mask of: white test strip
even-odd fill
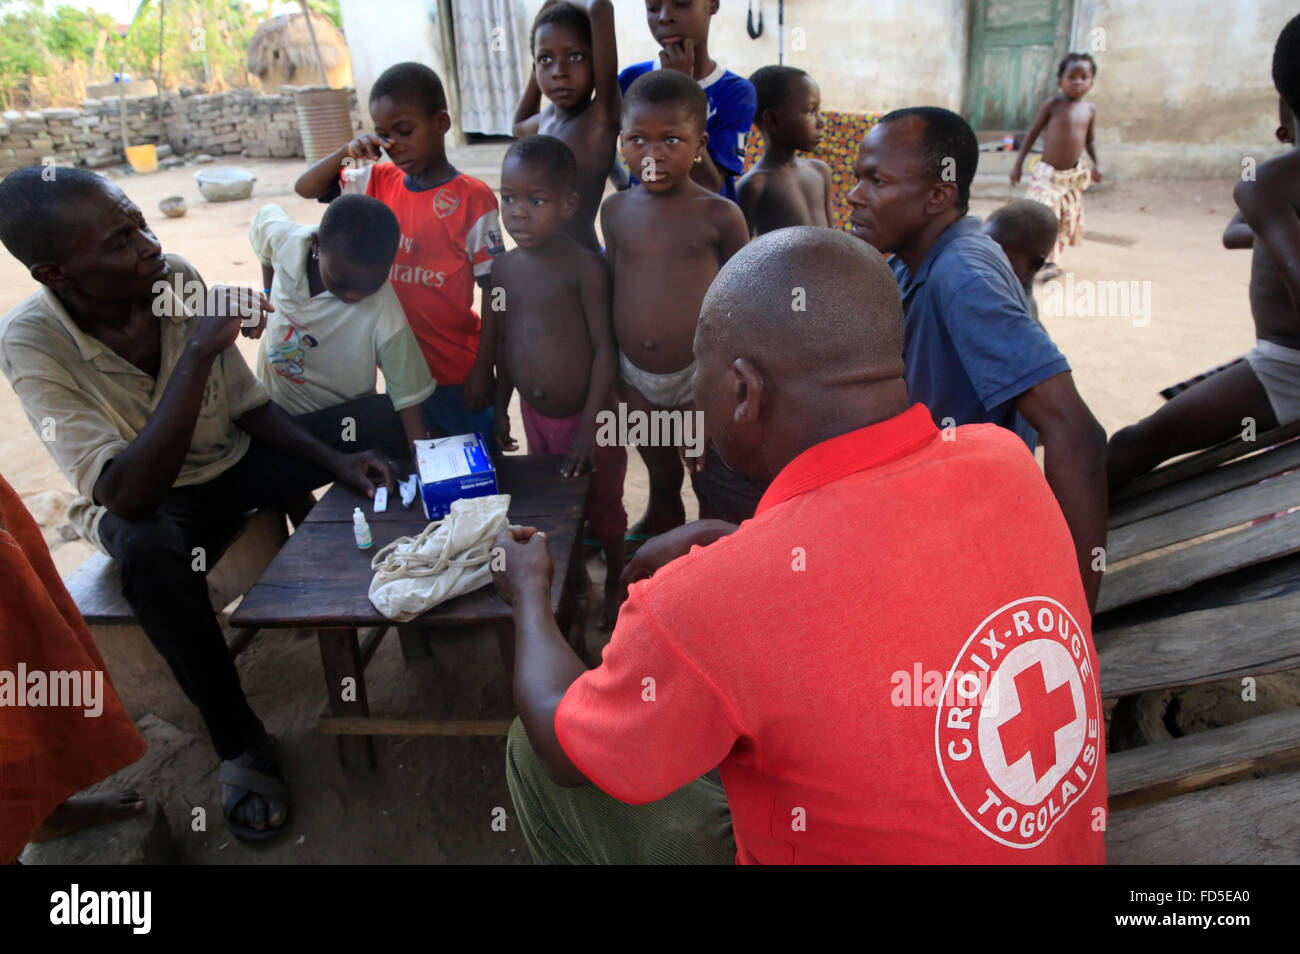
[[[373,513],[381,513],[386,511],[388,502],[388,490],[386,486],[379,486],[376,490],[373,502]]]

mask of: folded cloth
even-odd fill
[[[452,501],[448,516],[430,524],[416,537],[401,537],[381,549],[372,560],[372,569],[376,570],[369,589],[369,600],[384,617],[399,622],[408,622],[449,599],[479,588],[491,580],[491,551],[496,535],[510,526],[507,515],[511,495],[499,494]]]

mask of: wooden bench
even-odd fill
[[[144,634],[122,592],[119,566],[111,559],[98,551],[80,565],[63,581],[91,631],[116,689],[132,719],[152,710],[170,721],[187,717],[190,709],[170,670]],[[206,576],[212,607],[223,627],[232,656],[239,654],[256,634],[256,630],[240,630],[225,625],[225,608],[252,587],[288,537],[284,513],[272,510],[248,512],[242,525],[217,557]]]
[[[1300,504],[1300,427],[1299,422],[1261,435],[1253,444],[1235,440],[1159,468],[1123,490],[1112,503],[1106,552],[1111,567],[1103,580],[1094,627],[1103,696],[1112,699],[1300,668],[1300,512],[1284,512]],[[1290,709],[1109,755],[1108,784],[1111,814],[1107,831],[1108,859],[1114,863],[1300,863],[1300,770],[1251,779],[1256,773],[1300,766],[1300,709]]]
[[[1108,861],[1112,864],[1296,864],[1300,843],[1300,771],[1228,785],[1191,794],[1112,815],[1107,832]]]

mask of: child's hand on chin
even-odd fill
[[[663,47],[660,53],[660,62],[661,68],[675,70],[693,78],[694,72],[694,41],[688,38],[680,43],[676,43]]]

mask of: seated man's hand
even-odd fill
[[[276,310],[271,304],[268,296],[263,293],[261,297],[261,304],[256,318],[245,318],[241,323],[240,334],[250,339],[260,339],[266,327],[268,312]]]
[[[334,470],[335,475],[338,481],[373,500],[377,486],[384,484],[392,495],[396,489],[395,468],[392,461],[382,454],[373,450],[365,451],[341,456]]]
[[[675,528],[646,541],[626,564],[621,577],[623,586],[648,578],[668,563],[687,554],[692,546],[705,546],[734,531],[737,526],[718,520],[699,520]]]
[[[200,353],[209,356],[215,356],[236,342],[244,321],[254,320],[265,311],[275,311],[269,302],[264,302],[261,294],[250,289],[237,286],[214,285],[208,289],[203,313],[194,332],[189,339],[190,345]]]
[[[517,595],[531,589],[549,593],[552,582],[553,565],[544,534],[532,526],[502,530],[495,539],[490,562],[494,582],[502,600],[513,606]]]

